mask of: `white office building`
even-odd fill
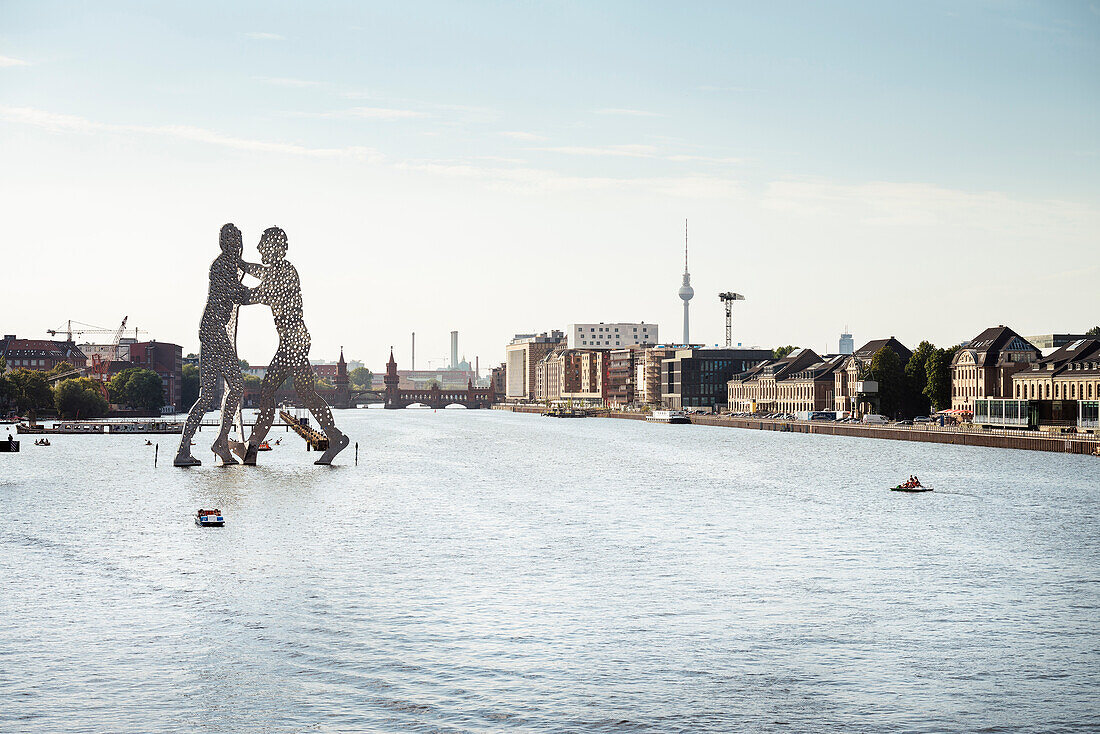
[[[569,324],[567,331],[569,349],[605,349],[630,346],[636,344],[658,344],[658,328],[656,324],[638,323],[601,323]]]

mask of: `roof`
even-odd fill
[[[980,367],[986,367],[1017,360],[1008,359],[1009,354],[1023,352],[1030,352],[1038,359],[1042,353],[1033,345],[1010,328],[1001,325],[988,328],[963,345],[963,349],[958,352],[969,351],[973,357],[975,364]]]
[[[899,357],[903,363],[907,362],[913,353],[892,335],[890,338],[871,340],[858,349],[854,351],[853,356],[863,361],[869,361],[880,350],[884,347],[890,347]]]
[[[72,342],[34,339],[0,338],[0,354],[7,358],[15,357],[24,358],[39,358],[68,361],[77,360],[83,363],[87,358]]]
[[[1100,338],[1090,337],[1076,340],[1059,348],[1052,353],[1036,362],[1031,368],[1017,373],[1021,377],[1034,377],[1036,373],[1042,373],[1046,376],[1068,376],[1079,375],[1083,377],[1100,374]]]
[[[743,382],[755,379],[759,379],[769,373],[777,381],[783,380],[814,365],[822,362],[822,358],[810,349],[803,348],[794,351],[782,358],[767,360],[733,377],[732,380]]]

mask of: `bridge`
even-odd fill
[[[384,379],[385,388],[383,392],[385,409],[401,409],[413,404],[422,404],[435,409],[441,409],[454,404],[461,405],[469,409],[489,409],[496,399],[495,389],[491,386],[486,388],[474,387],[469,380],[466,388],[441,388],[437,383],[427,389],[400,389],[396,362],[391,349],[391,353]]]

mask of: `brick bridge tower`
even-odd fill
[[[344,358],[342,345],[341,347],[339,360],[337,366],[337,372],[334,383],[335,387],[334,403],[333,407],[342,408],[350,407],[350,398],[349,381],[347,371],[347,365]]]
[[[384,389],[385,394],[384,403],[386,408],[392,408],[401,407],[399,403],[400,397],[399,385],[400,379],[398,375],[396,362],[393,355],[392,346],[389,360],[386,366],[386,373],[383,380],[385,388]]]

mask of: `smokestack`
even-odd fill
[[[480,378],[479,357],[480,356],[475,356],[475,375],[478,379]]]
[[[411,370],[415,371],[415,332],[412,332],[411,339]]]
[[[451,356],[450,369],[457,369],[458,365],[458,331],[451,331]]]

